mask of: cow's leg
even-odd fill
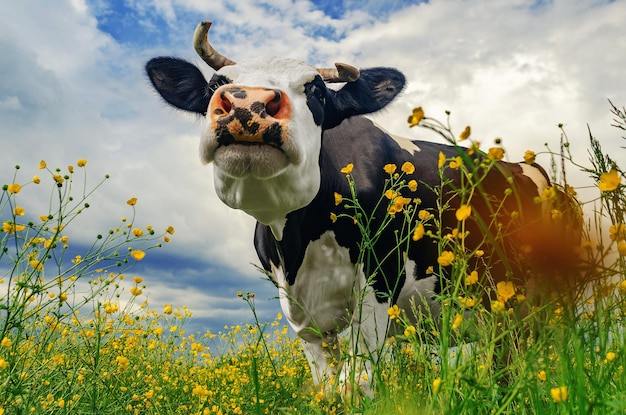
[[[323,337],[312,338],[310,337],[306,340],[302,341],[304,352],[310,367],[315,384],[331,385],[334,381],[334,377],[340,364],[340,356],[338,342],[336,333],[325,333]]]
[[[347,392],[350,392],[352,381],[356,383],[361,391],[367,396],[372,397],[373,393],[372,389],[375,378],[375,372],[381,350],[386,339],[389,322],[388,307],[389,309],[389,301],[379,302],[373,290],[368,286],[362,296],[353,315],[353,320],[350,335],[351,354],[349,362],[343,366],[340,375],[340,381],[344,386]]]

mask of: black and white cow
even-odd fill
[[[441,277],[426,271],[437,264],[437,244],[427,237],[410,244],[401,264],[395,255],[383,262],[376,273],[358,260],[361,233],[350,219],[331,220],[330,212],[341,213],[333,200],[335,192],[345,196],[350,194],[346,176],[339,171],[351,162],[360,201],[366,211],[373,212],[389,177],[382,166],[392,163],[400,166],[409,160],[416,168],[410,176],[422,184],[404,196],[421,199],[420,209],[437,210],[437,197],[429,187],[439,185],[438,158],[441,151],[447,158],[457,157],[459,149],[452,146],[410,140],[390,135],[361,115],[377,111],[389,104],[404,87],[406,78],[397,70],[382,67],[359,70],[339,63],[336,69],[318,69],[306,63],[290,59],[272,58],[236,63],[216,52],[207,41],[210,22],[202,22],[194,35],[195,49],[216,72],[208,82],[197,67],[180,59],[165,57],[153,58],[145,67],[153,86],[168,103],[180,109],[205,116],[206,120],[200,144],[201,159],[205,163],[213,162],[215,189],[220,199],[228,206],[245,211],[257,220],[254,244],[262,265],[278,288],[281,306],[291,326],[302,339],[314,378],[318,382],[334,374],[338,334],[351,326],[360,334],[353,347],[360,353],[369,352],[374,360],[388,333],[389,321],[388,308],[395,304],[406,310],[411,310],[411,302],[430,305],[432,315],[439,314],[439,305],[433,298],[441,289]],[[503,201],[506,189],[513,185],[515,196],[508,199],[524,206],[510,206],[500,212],[524,211],[524,221],[540,223],[547,207],[534,201],[550,184],[546,173],[537,165],[503,162],[482,184],[487,196],[473,206],[475,214],[489,218],[489,200]],[[386,254],[396,246],[395,233],[402,225],[401,217],[386,228],[375,249]],[[442,229],[457,228],[454,208],[460,203],[453,193],[444,193],[451,211],[443,217]],[[481,228],[470,223],[468,245],[482,241]],[[386,206],[379,206],[373,228],[385,217]],[[347,82],[340,90],[328,89],[326,82]],[[458,172],[450,170],[450,178],[458,184]],[[367,392],[369,383],[364,375],[360,384]],[[369,361],[358,370],[370,371]],[[345,365],[340,375],[345,377],[349,370]]]

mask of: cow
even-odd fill
[[[236,63],[214,49],[207,39],[211,22],[201,22],[194,33],[194,47],[203,60],[215,71],[208,82],[196,65],[173,57],[157,57],[146,63],[146,72],[154,88],[169,105],[205,118],[200,145],[201,161],[213,164],[215,192],[230,208],[242,210],[256,219],[254,244],[259,260],[279,292],[280,305],[291,327],[303,342],[303,347],[315,382],[320,383],[337,376],[345,383],[353,369],[360,389],[371,395],[372,366],[391,329],[388,310],[394,305],[408,311],[417,304],[433,317],[440,314],[441,305],[436,299],[450,276],[431,271],[439,265],[437,241],[428,237],[411,239],[405,247],[398,247],[396,238],[404,220],[395,217],[382,231],[373,249],[382,258],[375,266],[362,259],[362,232],[349,217],[336,218],[342,208],[336,195],[351,196],[350,179],[358,191],[359,204],[372,218],[371,229],[378,229],[388,213],[386,205],[378,203],[391,175],[382,168],[389,164],[400,166],[407,162],[414,167],[406,179],[414,178],[420,185],[403,189],[403,196],[419,202],[419,209],[435,213],[442,201],[448,206],[441,219],[440,229],[453,230],[459,225],[454,210],[460,206],[460,197],[451,189],[460,187],[460,173],[447,168],[448,189],[437,194],[433,189],[442,182],[438,167],[442,157],[453,160],[465,150],[453,145],[411,140],[390,134],[364,116],[386,107],[405,87],[405,76],[395,68],[377,67],[359,70],[350,65],[337,63],[334,68],[318,68],[294,59],[271,57]],[[528,227],[510,241],[536,243],[532,230],[543,228],[550,209],[545,203],[536,203],[551,187],[549,176],[538,164],[499,162],[482,181],[483,197],[476,197],[471,216],[488,218],[496,212],[490,202],[507,202],[497,213],[502,220],[485,222],[498,226],[522,212]],[[338,336],[350,327],[357,335],[351,345],[355,354],[369,356],[356,368],[338,364]],[[525,267],[506,263],[502,258],[489,262],[494,279],[524,279]],[[477,221],[468,221],[466,246],[479,246],[488,230]],[[467,160],[485,160],[485,154],[477,153]],[[329,88],[330,82],[344,84],[339,88]],[[401,251],[399,256],[386,255],[396,249]]]

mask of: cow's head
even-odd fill
[[[168,103],[180,109],[205,116],[206,120],[200,147],[201,160],[206,163],[213,162],[216,191],[223,202],[234,208],[244,210],[261,222],[269,225],[283,222],[287,213],[309,204],[318,192],[320,184],[319,158],[321,145],[322,131],[336,126],[348,117],[377,111],[387,105],[403,88],[406,78],[397,70],[386,68],[373,68],[360,71],[348,65],[338,64],[333,69],[318,69],[308,64],[291,59],[269,58],[237,63],[221,55],[209,45],[207,35],[211,22],[202,22],[194,33],[194,45],[199,54],[216,72],[208,82],[197,67],[188,62],[176,58],[162,57],[151,59],[146,66],[147,73],[154,87]],[[346,82],[345,86],[337,91],[327,88],[326,82]]]

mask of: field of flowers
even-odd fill
[[[419,202],[400,197],[404,188],[421,185],[407,178],[412,166],[384,166],[390,185],[380,201],[389,205],[389,220],[406,220],[406,234],[399,236],[399,245],[427,235],[440,241],[440,266],[454,265],[454,275],[460,276],[440,298],[444,305],[440,322],[425,317],[420,325],[411,325],[406,316],[411,311],[390,307],[389,316],[405,330],[389,340],[374,372],[375,397],[333,393],[333,387],[314,385],[298,340],[290,334],[286,321],[279,313],[274,321],[225,327],[221,332],[186,333],[185,325],[194,315],[182,304],[153,305],[144,300],[145,281],[132,275],[132,265],[167,244],[174,233],[172,226],[161,230],[136,225],[134,198],[126,202],[132,214],[101,234],[80,255],[73,252],[67,230],[89,205],[89,199],[107,178],[89,188],[86,159],[64,169],[50,169],[43,160],[33,176],[16,166],[12,182],[2,186],[0,201],[0,415],[31,414],[387,414],[474,413],[478,414],[623,413],[626,409],[626,211],[625,174],[616,161],[602,152],[600,141],[590,136],[590,163],[580,164],[571,158],[565,132],[557,155],[546,149],[555,160],[551,174],[560,188],[572,195],[576,192],[556,166],[560,163],[585,171],[595,180],[597,196],[584,221],[582,242],[577,251],[584,260],[584,277],[566,289],[549,291],[539,303],[527,297],[525,290],[510,283],[489,284],[488,278],[467,267],[469,256],[483,255],[480,249],[467,252],[463,249],[462,224],[473,212],[464,204],[457,212],[459,231],[444,235],[436,228],[438,213],[419,210]],[[468,140],[470,151],[478,151],[479,143],[472,141],[469,126],[457,138],[447,125],[427,117],[418,107],[409,118],[409,124],[434,130],[452,143]],[[462,156],[452,159],[440,158],[439,170],[458,169],[467,175],[467,195],[476,190],[476,170]],[[27,210],[29,197],[41,191],[51,195],[49,212],[39,217]],[[486,151],[485,170],[504,157],[504,147],[497,145]],[[376,233],[367,227],[367,217],[337,213],[333,219],[347,215],[361,227],[365,238]],[[358,210],[358,190],[349,195],[336,195],[336,202]],[[254,293],[233,293],[256,316]],[[612,105],[617,129],[626,130],[626,113]],[[491,305],[482,301],[484,290],[493,290]],[[523,159],[531,163],[537,154],[528,150]],[[560,211],[553,209],[552,218],[559,220]],[[342,170],[350,180],[350,167]],[[344,360],[355,358],[342,353]]]

